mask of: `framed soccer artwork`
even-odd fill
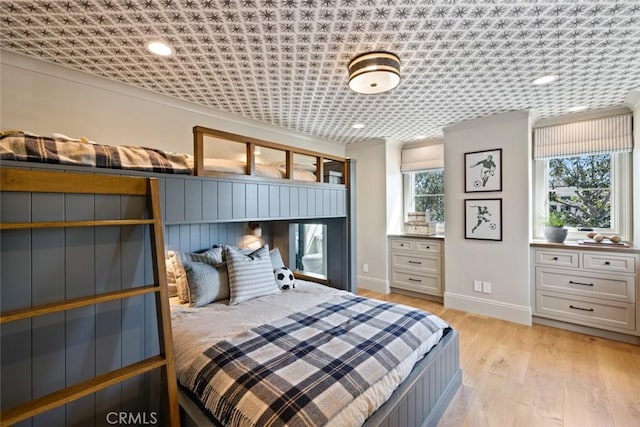
[[[487,150],[465,153],[465,163],[464,167],[465,173],[465,192],[481,192],[502,191],[502,149]]]
[[[502,199],[464,199],[465,211],[465,239],[489,240],[502,241]]]

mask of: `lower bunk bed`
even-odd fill
[[[175,301],[171,306],[176,368],[179,383],[182,424],[188,426],[243,426],[247,425],[274,426],[435,426],[461,383],[458,335],[446,322],[434,315],[406,306],[360,297],[348,292],[301,280],[296,281],[296,286],[281,290],[271,282],[265,284],[260,296],[237,302],[234,279],[237,275],[255,276],[257,270],[245,274],[245,268],[261,256],[255,254],[259,251],[232,256],[248,257],[242,271],[236,266],[228,265],[229,295],[217,294],[222,298],[210,304],[180,304]],[[219,263],[217,277],[227,267]],[[184,265],[192,273],[196,269],[188,262]],[[237,259],[227,259],[226,264],[237,264]]]

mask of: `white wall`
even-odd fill
[[[633,244],[640,247],[640,168],[640,102],[634,107],[634,139],[633,164],[633,176],[636,178],[632,180],[633,190],[633,201],[634,199],[633,207],[634,213],[633,218]]]
[[[50,135],[55,132],[78,138],[84,136],[99,143],[113,145],[141,145],[171,151],[193,153],[193,126],[198,125],[339,156],[345,156],[345,145],[315,138],[283,128],[244,118],[144,90],[7,51],[0,51],[0,128],[30,131],[42,135]]]
[[[627,98],[626,105],[633,110],[633,119],[634,127],[633,134],[634,144],[632,170],[633,176],[632,180],[633,214],[633,220],[632,227],[633,229],[632,240],[635,246],[640,246],[640,88],[632,91]]]
[[[387,244],[386,234],[387,206],[386,156],[387,149],[384,141],[367,142],[347,145],[346,156],[357,160],[356,179],[358,184],[357,197],[357,287],[384,293],[389,293],[388,277]],[[363,264],[368,264],[369,272],[363,272]]]
[[[400,169],[401,163],[401,150],[402,146],[399,142],[393,141],[387,141],[386,146],[386,191],[387,195],[386,218],[387,223],[386,230],[388,234],[397,234],[403,232],[404,220],[404,206],[403,183],[403,177]]]
[[[529,253],[529,231],[531,206],[530,197],[530,125],[528,112],[511,112],[463,122],[444,129],[446,239],[445,250],[445,287],[444,304],[448,307],[481,314],[525,324],[531,324]],[[480,193],[464,193],[464,152],[502,148],[503,188],[502,192]],[[464,235],[464,201],[468,198],[502,198],[503,207],[503,241],[465,240]],[[492,294],[473,292],[473,280],[489,281],[492,285]]]

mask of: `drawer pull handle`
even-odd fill
[[[430,249],[430,246],[426,246],[426,249]]]
[[[421,280],[412,278],[411,277],[407,279],[409,280],[409,281],[421,283]]]
[[[574,284],[586,286],[590,286],[592,287],[595,285],[592,283],[586,283],[578,282],[571,280],[569,282],[570,284]]]
[[[557,261],[558,259],[557,255],[556,257],[555,255],[552,259],[553,261]]]
[[[607,266],[611,264],[610,261],[605,261],[604,264],[607,265]]]
[[[589,312],[593,312],[594,310],[595,309],[589,308],[589,309],[578,307],[572,305],[568,306],[572,309],[580,310]]]
[[[411,264],[415,264],[420,265],[423,263],[421,262],[409,260],[408,262]]]

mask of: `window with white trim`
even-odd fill
[[[431,222],[437,222],[437,232],[444,232],[444,148],[442,140],[430,140],[405,146],[402,150],[401,170],[404,178],[405,221],[409,212],[424,212],[429,209]]]
[[[554,211],[562,213],[565,221],[565,227],[569,229],[569,239],[584,239],[586,232],[593,231],[607,235],[619,235],[625,239],[629,239],[631,211],[630,194],[631,181],[629,171],[630,153],[612,153],[576,156],[539,160],[535,161],[535,205],[537,221],[534,236],[540,239],[543,235],[544,220]]]
[[[627,240],[631,238],[631,151],[633,144],[631,137],[631,116],[619,115],[580,122],[534,129],[534,216],[534,238],[543,238],[545,220],[553,211],[561,213],[569,232],[568,239],[585,239],[587,232],[592,231],[609,236],[618,235]]]
[[[425,212],[428,208],[430,215],[430,220],[434,222],[444,223],[444,195],[444,169],[439,168],[407,173],[404,174],[405,192],[405,212]]]

